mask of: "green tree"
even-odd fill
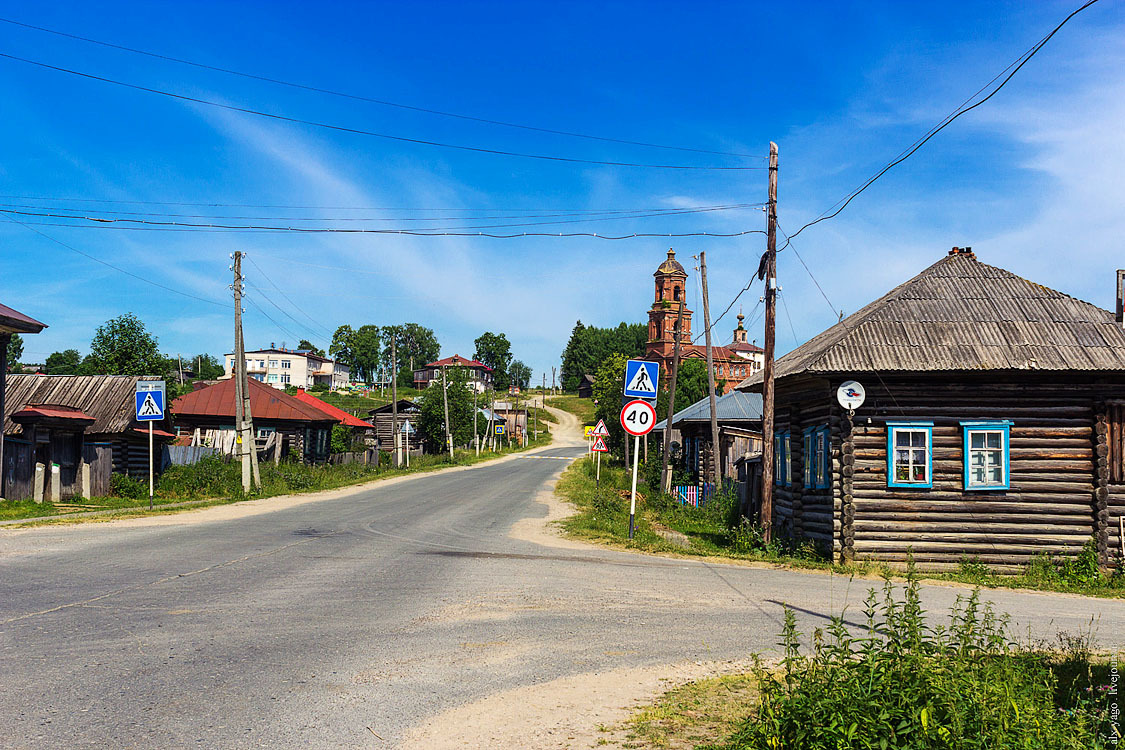
[[[381,330],[384,343],[383,352],[383,363],[386,368],[391,369],[391,341],[394,340],[397,351],[398,376],[400,384],[409,386],[413,385],[413,370],[438,359],[440,355],[440,345],[433,330],[415,323],[386,326]]]
[[[643,324],[628,324],[623,322],[614,328],[601,328],[586,326],[578,321],[563,353],[561,376],[564,390],[573,391],[577,389],[584,374],[594,374],[600,365],[610,354],[619,353],[629,358],[640,358],[644,356],[647,339],[647,326]]]
[[[378,326],[368,324],[360,327],[352,337],[352,373],[354,377],[364,382],[372,382],[375,378],[375,372],[378,368],[381,356],[381,334]]]
[[[514,360],[509,367],[509,373],[511,382],[519,386],[521,389],[526,390],[529,386],[532,375],[532,369],[520,360]]]
[[[676,398],[674,406],[676,413],[706,397],[708,384],[707,379],[706,361],[698,359],[681,360],[677,376]],[[670,383],[670,373],[662,373],[656,409],[658,421],[664,420],[667,415],[667,408]]]
[[[9,340],[7,348],[7,366],[10,372],[19,372],[18,361],[22,356],[24,347],[22,337],[18,334],[13,334]]]
[[[489,332],[485,332],[474,341],[475,347],[474,358],[492,368],[494,388],[501,390],[507,390],[512,382],[508,370],[512,360],[510,343],[504,333],[496,334]]]
[[[347,365],[350,369],[354,369],[354,344],[355,332],[350,325],[345,324],[338,327],[333,336],[329,349],[329,355],[342,364]]]
[[[77,349],[70,349],[60,352],[55,352],[48,356],[45,363],[45,368],[48,375],[74,375],[78,374],[81,366],[81,356]]]
[[[612,354],[602,362],[596,373],[593,388],[593,397],[596,402],[595,416],[605,422],[610,434],[606,440],[611,450],[618,452],[622,451],[626,434],[620,425],[619,418],[623,401],[624,379],[627,357],[621,354]]]
[[[473,394],[468,386],[469,374],[467,368],[456,366],[446,369],[449,417],[454,446],[469,444],[473,435]],[[429,388],[424,391],[420,399],[417,429],[429,452],[440,453],[446,450],[444,405],[440,378]],[[486,425],[484,420],[478,420],[478,430],[482,435]]]
[[[315,346],[307,339],[301,339],[298,344],[297,348],[298,350],[307,351],[315,355],[323,357],[326,356],[324,350]]]
[[[112,375],[164,375],[167,370],[167,362],[159,352],[157,338],[148,332],[140,319],[131,312],[110,320],[98,328],[91,342],[91,353],[87,359],[89,374]]]
[[[189,366],[195,370],[195,379],[212,380],[220,378],[225,372],[223,365],[218,358],[209,354],[200,354],[189,361],[185,359],[185,366]]]

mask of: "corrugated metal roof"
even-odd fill
[[[465,366],[473,368],[482,368],[488,371],[492,371],[492,368],[477,360],[470,360],[455,354],[455,355],[426,364],[422,368],[429,368],[445,366]]]
[[[718,421],[753,421],[762,419],[763,408],[762,395],[755,393],[750,393],[736,390],[716,398],[716,413]],[[710,421],[710,404],[708,396],[699,401],[673,415],[672,421],[673,427],[684,421]],[[666,419],[656,424],[654,429],[664,430]]]
[[[349,427],[370,428],[371,424],[300,389],[294,397],[333,417],[342,424]],[[252,402],[252,412],[254,407]]]
[[[76,408],[93,417],[96,421],[87,429],[87,433],[121,433],[136,425],[134,395],[137,381],[156,379],[151,377],[123,376],[65,376],[8,374],[7,381],[4,426],[4,434],[14,434],[22,429],[9,418],[11,414],[30,404],[46,404]]]
[[[336,422],[336,418],[279,390],[251,378],[248,382],[251,405],[251,414],[254,419],[267,419],[310,422],[329,421]],[[183,395],[173,401],[170,410],[174,415],[195,416],[214,416],[235,419],[235,382],[233,378]]]
[[[11,414],[11,418],[15,421],[37,418],[72,419],[76,420],[94,422],[95,418],[77,408],[53,405],[31,405]]]
[[[1113,313],[977,260],[973,254],[950,254],[926,270],[776,361],[777,378],[803,373],[824,373],[921,371],[1046,370],[1125,370],[1125,333]],[[759,372],[739,384],[739,389],[761,385],[763,375]]]

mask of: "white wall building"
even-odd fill
[[[315,385],[324,385],[334,389],[346,388],[349,384],[350,374],[348,366],[328,358],[318,356],[307,351],[289,350],[282,347],[246,352],[247,376],[279,389],[289,385],[308,389]],[[235,362],[234,354],[227,353],[224,362],[225,372],[223,380],[233,377]]]

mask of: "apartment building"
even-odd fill
[[[270,348],[246,352],[247,376],[279,389],[289,385],[308,389],[315,385],[325,385],[332,389],[344,388],[348,386],[350,375],[348,366],[328,358],[322,357],[305,350],[291,350],[283,348]],[[234,354],[227,353],[224,363],[225,372],[223,380],[233,377],[235,362]]]

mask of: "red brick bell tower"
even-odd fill
[[[670,248],[666,259],[654,273],[655,285],[655,296],[653,304],[648,314],[649,318],[648,341],[646,347],[646,359],[660,363],[662,371],[667,372],[671,365],[674,349],[674,330],[680,305],[684,305],[682,326],[681,345],[683,347],[691,343],[691,311],[685,307],[687,274],[681,264],[675,260],[675,251]]]

